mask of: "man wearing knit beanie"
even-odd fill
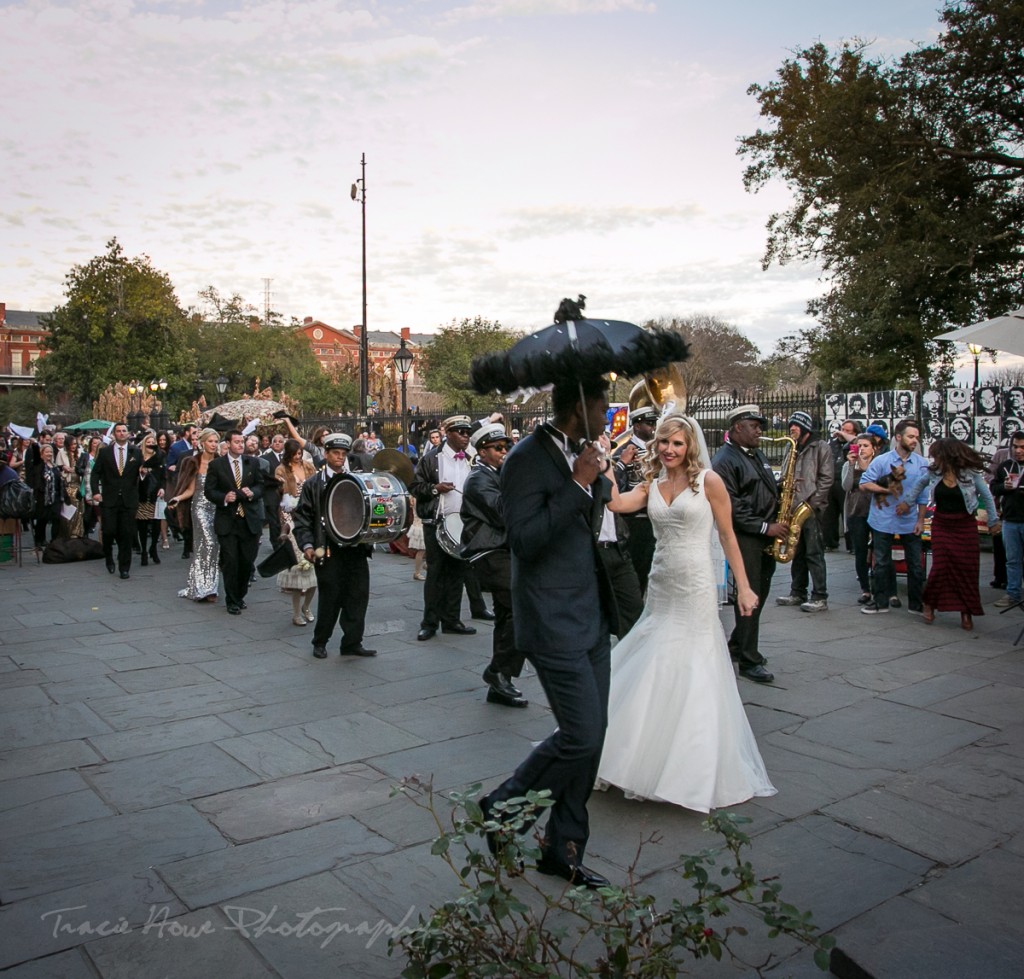
[[[812,509],[813,515],[804,522],[799,540],[791,565],[791,593],[776,600],[779,606],[797,606],[809,613],[826,611],[828,595],[822,518],[834,478],[834,470],[829,446],[816,434],[811,416],[806,411],[796,411],[789,417],[789,433],[796,443],[796,460],[794,476],[794,506],[804,501]],[[810,598],[807,591],[809,582],[811,586]],[[790,464],[787,457],[784,468]]]

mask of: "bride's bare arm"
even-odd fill
[[[648,504],[648,483],[642,483],[626,493],[620,493],[614,479],[612,479],[612,499],[607,505],[608,509],[617,513],[631,513],[641,510]]]
[[[731,501],[723,482],[715,471],[707,470],[704,477],[705,492],[711,506],[721,543],[737,584],[737,601],[742,615],[750,615],[757,606],[758,602],[757,595],[750,587],[732,523]]]

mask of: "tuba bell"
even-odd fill
[[[656,407],[664,414],[671,412],[685,413],[686,405],[686,394],[685,383],[676,364],[671,364],[666,367],[647,373],[633,386],[628,397],[628,404],[630,413],[644,407]],[[613,442],[613,450],[625,445],[632,437],[632,426],[628,426]]]

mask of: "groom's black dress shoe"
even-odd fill
[[[131,574],[127,571],[121,571],[119,576],[123,580],[128,580]]]
[[[115,564],[112,560],[106,562],[106,568],[109,574],[114,574],[116,569]]]
[[[237,615],[241,614],[241,610],[238,606],[234,605],[228,605],[227,610],[228,614]]]
[[[417,641],[425,641],[429,640],[435,636],[437,631],[436,627],[422,627],[417,634]]]
[[[326,648],[322,645],[314,645],[312,654],[315,658],[322,659],[326,659],[328,655]]]
[[[521,698],[524,694],[514,685],[509,677],[489,667],[484,670],[482,676],[483,680],[490,686],[507,695]]]
[[[495,621],[495,614],[486,608],[477,613],[473,613],[471,617],[476,620],[491,621]]]
[[[541,873],[562,878],[575,886],[581,886],[592,889],[610,886],[610,881],[606,878],[581,864],[572,864],[553,859],[545,855],[537,862],[537,870]]]
[[[528,707],[529,703],[525,698],[512,696],[500,692],[493,687],[489,687],[485,700],[489,703],[499,704],[507,707],[520,708]]]
[[[469,635],[475,635],[477,630],[475,628],[467,626],[460,621],[447,625],[442,625],[442,633],[446,634]]]
[[[761,683],[771,683],[774,679],[774,675],[766,670],[764,666],[760,664],[750,668],[741,668],[739,671],[741,675],[753,681]]]
[[[520,690],[514,686],[509,678],[501,673],[487,668],[483,674],[483,679],[490,685],[486,698],[488,703],[495,703],[510,707],[523,708],[528,707],[528,702],[523,696]]]

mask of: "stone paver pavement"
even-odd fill
[[[395,977],[403,964],[386,953],[388,931],[458,892],[457,880],[428,849],[435,830],[425,813],[388,791],[403,775],[432,775],[439,790],[502,779],[553,725],[535,676],[522,678],[530,709],[516,711],[485,704],[480,673],[488,657],[490,626],[479,622],[479,635],[415,642],[422,590],[407,559],[378,552],[371,565],[374,660],[310,658],[310,630],[291,625],[290,604],[268,580],[254,586],[245,615],[228,618],[222,605],[193,605],[176,598],[185,566],[173,549],[159,567],[135,568],[127,583],[108,575],[102,564],[0,566],[5,621],[0,633],[0,973],[4,979],[162,977],[307,979],[317,975]],[[1024,616],[992,609],[966,633],[949,614],[930,627],[904,610],[873,617],[859,615],[850,557],[832,553],[830,612],[812,615],[772,605],[763,618],[763,648],[778,679],[773,686],[739,684],[778,796],[737,807],[751,818],[752,860],[759,873],[781,875],[783,894],[837,936],[837,974],[882,977],[1019,977],[1024,933],[1024,647],[1012,646]],[[700,815],[663,804],[629,802],[615,790],[594,795],[589,864],[621,880],[641,840],[656,831],[662,842],[644,849],[637,864],[647,889],[666,898],[679,892],[673,858],[708,846]],[[755,931],[739,944],[747,962],[775,953],[768,975],[816,975],[806,951],[791,941],[769,942]],[[749,966],[700,964],[699,975],[750,975]],[[775,594],[788,592],[788,569],[781,568]]]

